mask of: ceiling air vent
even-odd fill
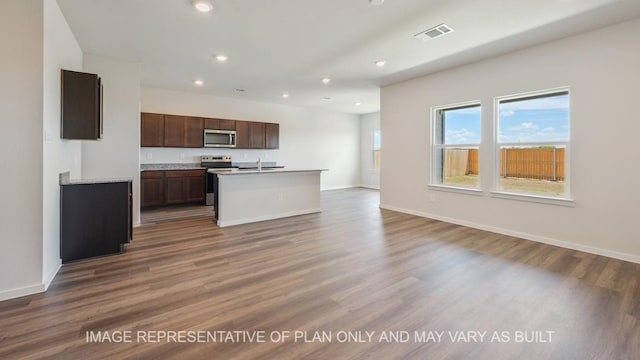
[[[426,30],[414,35],[415,38],[425,41],[433,39],[445,35],[454,31],[452,28],[445,24],[441,24]]]

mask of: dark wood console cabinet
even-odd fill
[[[86,258],[119,253],[124,250],[124,245],[132,239],[132,181],[124,181],[120,182],[86,183],[61,184],[61,205],[60,254],[63,263]]]

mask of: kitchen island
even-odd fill
[[[243,170],[237,169],[229,170],[211,169],[207,172],[214,174],[214,213],[218,226],[223,227],[299,215],[320,212],[320,176],[323,169],[290,169],[277,168],[260,170],[254,169]]]

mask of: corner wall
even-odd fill
[[[0,112],[4,126],[0,136],[0,152],[3,156],[2,165],[5,172],[0,178],[0,250],[0,300],[42,291],[43,191],[42,175],[43,169],[43,17],[43,1],[3,0],[0,4],[0,67],[3,76],[0,85]]]
[[[141,94],[141,103],[142,111],[149,112],[267,122],[280,123],[280,150],[198,149],[172,148],[140,148],[140,163],[195,163],[200,161],[199,156],[213,154],[231,154],[234,161],[256,161],[259,156],[264,161],[275,161],[290,168],[322,168],[330,170],[322,173],[321,186],[323,190],[358,186],[360,179],[359,168],[360,130],[359,117],[356,115],[283,105],[181,92],[152,88],[143,88]]]
[[[84,60],[84,72],[96,73],[102,78],[103,86],[103,139],[96,141],[82,141],[82,179],[119,178],[133,179],[133,224],[139,224],[139,162],[140,128],[140,64],[113,59],[85,53]]]
[[[60,254],[60,196],[59,173],[70,171],[73,178],[79,178],[81,174],[81,141],[62,140],[60,136],[61,120],[61,69],[82,71],[82,52],[55,0],[44,0],[44,67],[43,90],[43,125],[45,135],[43,153],[43,227],[43,265],[42,276],[45,288],[50,284],[61,265]]]
[[[581,250],[632,261],[640,263],[640,245],[637,226],[640,168],[633,163],[634,155],[638,153],[637,140],[640,129],[636,108],[640,75],[640,43],[636,37],[640,32],[640,18],[627,22],[427,76],[385,87],[381,91],[381,123],[384,140],[382,156],[381,203],[383,207]],[[575,208],[496,198],[427,190],[430,176],[429,123],[429,109],[433,106],[480,99],[483,107],[483,144],[481,150],[481,180],[485,191],[492,190],[492,145],[493,97],[551,88],[570,85],[571,147],[571,192],[576,202]]]
[[[360,144],[361,142],[360,153],[360,171],[361,179],[360,184],[364,187],[376,189],[380,189],[380,172],[374,169],[373,146],[373,135],[375,131],[380,129],[380,112],[376,112],[360,116],[361,133]]]

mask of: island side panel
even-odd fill
[[[271,173],[267,172],[246,174],[218,175],[218,219],[217,224],[222,227],[311,213],[320,212],[320,171],[307,171],[305,172],[283,172]]]

